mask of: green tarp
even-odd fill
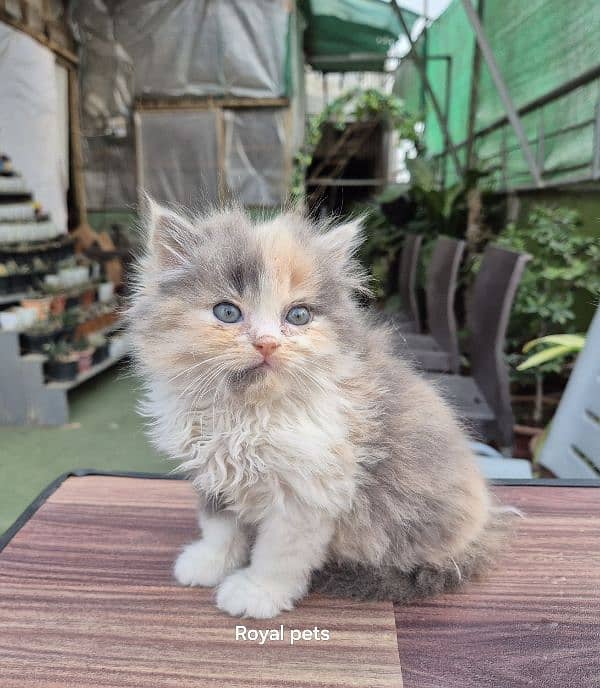
[[[307,21],[304,44],[308,62],[314,69],[325,72],[371,71],[383,71],[385,58],[389,49],[403,33],[402,25],[390,3],[383,0],[302,0],[299,5]],[[402,10],[403,17],[410,28],[418,15],[406,10]]]
[[[600,2],[596,0],[580,0],[576,3],[566,3],[562,0],[504,0],[500,2],[485,0],[482,23],[511,96],[517,108],[523,107],[599,65],[598,30],[600,23]],[[522,116],[524,128],[548,183],[568,181],[591,176],[593,150],[594,110],[600,99],[600,80],[596,78],[564,95]],[[455,145],[463,145],[467,137],[475,38],[460,0],[455,0],[418,42],[419,53],[430,56],[446,54],[452,57],[449,127]],[[512,188],[534,184],[511,126],[506,124],[500,128],[477,137],[475,149],[480,162],[492,171],[491,181],[496,188]],[[394,90],[413,112],[420,112],[425,101],[425,143],[429,154],[434,157],[444,151],[444,139],[431,105],[423,94],[421,81],[411,61],[404,60],[398,71]],[[484,60],[482,58],[475,113],[475,130],[480,132],[506,114]],[[427,59],[427,73],[440,103],[444,103],[446,87],[445,67],[443,61]],[[447,159],[447,180],[451,182],[457,178],[452,163]],[[459,157],[464,164],[465,145],[459,148]]]

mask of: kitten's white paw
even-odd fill
[[[233,616],[245,616],[255,618],[272,618],[276,616],[282,611],[287,611],[293,609],[293,600],[290,595],[285,593],[266,582],[262,584],[253,580],[245,569],[234,572],[225,579],[218,588],[216,600],[218,608]]]
[[[235,564],[228,557],[228,552],[200,540],[186,546],[175,562],[174,569],[174,576],[181,585],[212,587],[220,583],[229,572],[235,568]]]

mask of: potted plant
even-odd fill
[[[78,368],[80,373],[88,371],[92,366],[92,360],[94,349],[91,347],[88,338],[83,337],[75,340],[72,347],[78,356]]]
[[[106,337],[97,333],[89,336],[89,343],[94,349],[92,360],[92,365],[97,365],[105,360],[109,357],[109,343]]]
[[[51,297],[50,314],[54,316],[60,316],[65,312],[67,297],[61,285],[56,285],[51,282],[45,281],[43,285],[43,291]]]
[[[20,301],[23,308],[30,308],[36,311],[38,320],[43,321],[47,320],[50,314],[50,310],[52,302],[52,296],[30,296],[32,297],[25,298]]]
[[[81,311],[77,308],[69,308],[67,307],[60,317],[62,322],[63,329],[67,334],[68,337],[73,337],[80,322],[81,318]],[[68,300],[67,305],[68,307]]]
[[[69,311],[75,309],[79,307],[80,301],[79,292],[73,289],[69,289],[71,290],[65,292],[66,297],[65,310]]]
[[[7,267],[4,263],[0,263],[0,294],[9,294],[11,287],[11,280],[9,272]]]
[[[48,356],[48,360],[44,363],[44,371],[47,378],[51,380],[60,381],[65,381],[75,379],[79,371],[79,355],[64,341],[49,343],[44,348],[44,352]]]
[[[21,340],[22,348],[28,353],[43,353],[45,346],[58,340],[64,332],[60,325],[60,321],[49,319],[50,320],[35,323],[32,327],[21,333]]]
[[[82,308],[89,308],[93,304],[96,299],[96,290],[94,286],[91,286],[87,288],[80,294],[79,301]]]
[[[98,285],[98,300],[104,303],[109,302],[112,300],[114,293],[114,283],[109,281],[110,282],[104,282]]]
[[[12,290],[14,292],[23,292],[28,290],[32,283],[32,277],[30,268],[27,264],[19,265],[15,265],[11,278]]]
[[[531,259],[524,272],[513,306],[509,329],[509,342],[513,351],[520,351],[527,340],[534,340],[530,347],[547,342],[541,339],[556,331],[576,335],[575,293],[577,289],[588,291],[592,296],[600,292],[600,245],[582,234],[579,229],[580,219],[576,212],[567,208],[539,207],[533,208],[525,226],[510,224],[499,236],[497,244],[531,254]],[[528,414],[534,426],[544,427],[544,401],[546,394],[546,378],[564,377],[564,369],[553,355],[544,355],[527,364],[517,355],[514,368],[516,382],[533,387],[533,407]]]
[[[523,274],[512,309],[507,340],[508,360],[511,367],[513,409],[516,416],[514,456],[530,458],[531,446],[551,418],[566,380],[566,369],[556,357],[543,351],[527,360],[519,352],[526,346],[525,354],[538,345],[549,343],[544,338],[556,331],[572,335],[579,329],[576,320],[576,293],[591,301],[600,290],[600,245],[582,233],[577,212],[567,208],[533,207],[525,224],[509,224],[498,237],[497,243],[502,246],[530,254],[531,258]]]

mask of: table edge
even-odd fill
[[[133,471],[107,471],[90,468],[84,468],[68,471],[60,475],[43,489],[15,520],[0,537],[0,554],[22,528],[35,514],[46,501],[67,479],[75,477],[101,476],[146,479],[185,480],[186,476],[182,474],[172,473],[139,472]],[[571,487],[600,488],[600,479],[549,479],[493,479],[488,481],[490,485],[495,486],[557,487]]]

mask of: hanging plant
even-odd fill
[[[375,119],[380,119],[386,122],[391,130],[395,131],[399,139],[411,141],[418,146],[420,140],[416,128],[418,120],[405,109],[403,101],[396,96],[373,89],[362,90],[357,88],[344,93],[326,106],[319,114],[308,119],[303,145],[294,158],[294,165],[291,195],[293,200],[303,199],[305,192],[304,184],[306,172],[312,162],[314,153],[322,138],[325,125],[330,124],[340,131],[344,130],[349,122],[363,122]]]

